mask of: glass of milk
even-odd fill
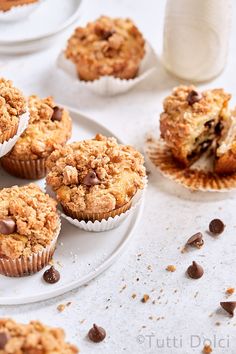
[[[231,0],[167,0],[165,17],[163,51],[163,62],[167,70],[180,78],[197,82],[210,80],[217,76],[225,67],[227,57],[231,17]]]

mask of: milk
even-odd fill
[[[231,14],[231,0],[167,0],[165,18],[164,33],[163,56],[163,62],[168,71],[183,79],[194,81],[207,81],[217,76],[225,67],[228,49]]]

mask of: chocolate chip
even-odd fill
[[[102,32],[102,38],[103,40],[107,40],[116,32],[113,30],[105,30],[103,31]]]
[[[225,302],[220,302],[221,307],[232,316],[234,316],[234,311],[236,307],[236,302],[232,301],[227,301]]]
[[[193,261],[191,266],[188,267],[187,272],[189,276],[190,277],[194,279],[198,279],[202,277],[204,273],[204,271],[202,267],[203,266],[201,266],[194,261]]]
[[[90,171],[84,178],[82,183],[87,186],[92,186],[100,184],[100,181],[97,176],[95,172],[94,171]]]
[[[14,233],[16,230],[16,224],[14,220],[9,218],[8,219],[4,219],[0,220],[0,234],[8,235]]]
[[[0,349],[4,349],[5,347],[5,346],[10,338],[10,336],[5,332],[0,332]]]
[[[190,91],[187,97],[187,100],[189,105],[193,105],[194,103],[198,102],[202,99],[202,95],[201,93],[194,90]]]
[[[93,327],[89,330],[88,335],[89,339],[94,342],[96,343],[100,342],[104,340],[106,336],[106,332],[103,328],[98,326],[95,324],[93,324]]]
[[[57,106],[56,105],[53,109],[53,113],[51,119],[53,121],[60,121],[62,120],[63,110],[63,109]]]
[[[210,222],[209,227],[209,229],[212,234],[216,235],[221,234],[224,230],[225,226],[223,222],[219,219],[214,219]]]
[[[199,232],[195,234],[189,238],[186,244],[194,247],[200,248],[202,247],[204,243],[203,236],[201,232]]]
[[[59,281],[60,279],[60,274],[52,265],[49,269],[44,272],[43,276],[44,280],[48,283],[53,284]]]

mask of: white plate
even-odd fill
[[[22,304],[45,300],[62,294],[85,284],[106,270],[118,257],[122,253],[133,234],[142,212],[142,204],[127,219],[119,228],[109,231],[98,233],[86,232],[75,227],[65,220],[62,220],[62,230],[60,235],[58,245],[54,257],[55,266],[60,271],[61,279],[58,283],[51,285],[44,282],[42,278],[44,270],[31,276],[22,278],[9,278],[0,275],[0,305]],[[70,109],[73,120],[73,132],[72,141],[85,139],[93,137],[97,132],[107,136],[114,136],[114,134],[100,124]],[[29,181],[13,178],[0,168],[0,188],[4,186],[11,186],[15,184],[23,185]],[[43,179],[38,184],[43,185]]]
[[[21,53],[35,51],[54,44],[63,31],[64,31],[78,19],[80,12],[80,7],[83,0],[44,0],[25,20],[21,21],[7,23],[0,20],[0,53]]]

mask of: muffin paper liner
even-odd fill
[[[20,160],[14,159],[8,156],[4,156],[1,160],[1,164],[4,169],[10,174],[17,177],[27,179],[40,179],[45,177],[47,172],[46,163],[47,159],[45,158],[38,159],[32,160]]]
[[[0,144],[2,144],[7,141],[8,141],[13,137],[16,135],[18,128],[19,124],[17,121],[17,124],[16,124],[5,132],[5,133],[0,136]]]
[[[8,259],[0,258],[0,274],[11,277],[20,277],[30,275],[35,273],[39,271],[49,264],[50,260],[51,260],[55,250],[57,239],[59,235],[61,228],[61,222],[59,221],[58,227],[55,233],[55,236],[51,244],[47,246],[44,250],[37,253],[35,253],[28,257],[22,257],[14,260]]]
[[[21,115],[19,122],[18,128],[16,133],[13,137],[6,141],[0,144],[0,158],[7,154],[13,147],[21,135],[27,127],[30,116],[28,110],[27,112]]]
[[[21,5],[15,6],[10,9],[10,10],[3,12],[5,11],[0,11],[0,21],[10,22],[14,22],[19,21],[25,19],[30,16],[31,13],[34,12],[43,0],[39,0],[39,1],[34,3]]]
[[[71,61],[65,58],[64,52],[61,52],[59,56],[57,61],[58,67],[70,76],[73,81],[73,84],[78,86],[78,90],[82,87],[86,87],[93,92],[100,95],[105,96],[110,96],[120,94],[125,92],[129,90],[152,74],[156,70],[157,62],[157,57],[153,49],[147,41],[145,46],[146,53],[140,65],[138,74],[135,78],[126,80],[127,79],[122,79],[111,76],[105,76],[93,81],[86,81],[80,80],[77,73],[75,64]]]
[[[130,202],[119,208],[109,213],[103,214],[106,218],[110,213],[110,216],[106,219],[91,221],[79,220],[74,217],[76,217],[76,213],[73,214],[73,217],[66,215],[63,211],[63,207],[59,205],[59,210],[62,217],[75,226],[86,231],[93,232],[101,232],[113,229],[119,226],[141,203],[146,191],[148,181],[146,176],[144,179],[144,187],[142,190],[138,190]],[[46,186],[46,191],[50,196],[55,198],[55,194],[49,186]],[[92,215],[84,214],[83,215],[86,219]],[[81,213],[78,214],[79,219],[82,217]],[[98,215],[93,215],[92,214],[93,218]],[[67,210],[64,212],[72,212]],[[101,218],[102,214],[99,215]]]
[[[214,172],[210,170],[210,161],[209,159],[203,163],[204,167],[200,166],[198,167],[194,167],[199,164],[197,162],[192,166],[187,168],[180,165],[178,163],[173,156],[170,148],[166,145],[164,141],[160,139],[159,140],[152,137],[148,137],[147,139],[145,151],[147,156],[154,166],[158,168],[161,174],[191,190],[195,190],[207,192],[223,192],[231,190],[236,188],[236,173],[229,175],[219,175]]]

